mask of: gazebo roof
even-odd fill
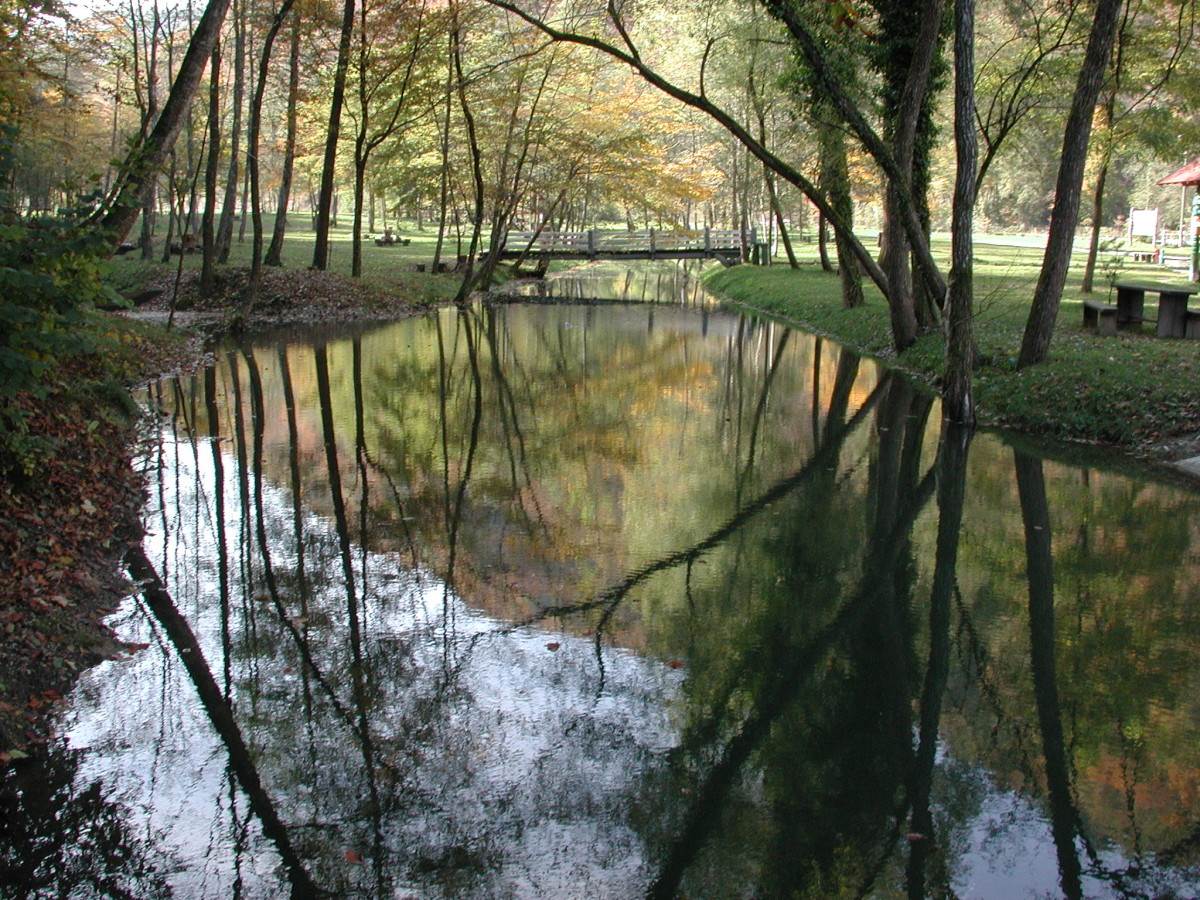
[[[1192,186],[1200,185],[1200,157],[1188,163],[1178,170],[1159,180],[1157,184],[1161,186],[1173,185]]]

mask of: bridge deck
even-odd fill
[[[652,229],[648,231],[624,232],[602,232],[595,230],[579,232],[509,232],[505,246],[499,252],[500,259],[514,259],[525,255],[555,259],[579,260],[603,258],[619,260],[709,258],[730,262],[740,260],[742,253],[741,235],[735,230],[672,231],[663,232]]]

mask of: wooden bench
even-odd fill
[[[1186,286],[1141,282],[1121,282],[1116,284],[1118,313],[1116,325],[1120,328],[1139,326],[1144,319],[1143,313],[1146,292],[1157,293],[1159,297],[1156,333],[1159,337],[1185,337],[1187,328],[1188,298],[1198,289]]]
[[[1157,251],[1153,249],[1137,248],[1116,248],[1108,250],[1104,250],[1100,252],[1110,255],[1117,255],[1125,257],[1135,262],[1150,263],[1157,262]]]
[[[1099,335],[1111,336],[1117,334],[1118,308],[1095,300],[1084,300],[1083,305],[1084,327],[1095,329]]]
[[[411,242],[411,238],[387,237],[375,238],[374,242],[378,247],[401,246],[409,246]]]

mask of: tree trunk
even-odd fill
[[[445,107],[441,138],[441,166],[438,233],[432,263],[432,272],[437,273],[442,251],[447,220],[450,127],[453,87],[453,55],[451,47],[447,55],[447,73],[445,91]],[[453,39],[451,35],[450,41],[452,46]]]
[[[950,272],[943,399],[943,417],[954,422],[972,426],[975,420],[972,387],[972,372],[974,356],[973,321],[973,209],[976,197],[977,138],[975,128],[974,81],[974,44],[975,0],[955,0],[955,38],[954,127],[957,163],[952,215],[952,264]]]
[[[1082,293],[1092,293],[1103,219],[1103,201],[1105,186],[1109,165],[1107,152],[1097,175],[1092,201],[1091,229],[1088,253],[1081,288]]]
[[[354,207],[352,231],[352,256],[351,277],[360,279],[362,272],[362,228],[365,186],[366,160],[362,153],[361,141],[356,145],[355,160],[354,189]]]
[[[207,297],[212,294],[214,286],[216,247],[214,222],[219,161],[220,137],[220,82],[221,52],[219,40],[212,45],[210,71],[208,127],[209,131],[205,175],[205,205],[202,217],[202,245],[203,253],[200,283],[200,294]]]
[[[240,209],[241,213],[238,223],[238,243],[244,243],[249,203],[250,186],[249,159],[247,159],[247,165],[243,177]],[[252,99],[257,92],[255,74],[253,67],[254,56],[253,33],[253,25],[250,25],[247,36],[247,67],[249,71],[249,92]]]
[[[234,31],[235,43],[233,105],[230,139],[231,154],[225,186],[223,204],[217,231],[217,261],[224,264],[229,256],[233,227],[233,219],[236,214],[239,180],[239,153],[244,95],[245,43],[247,4],[250,0],[234,0]]]
[[[118,134],[119,112],[121,104],[121,65],[116,65],[110,140],[109,155],[110,162],[106,168],[104,184],[104,196],[109,195],[115,175],[111,161],[116,159],[118,148]]]
[[[177,223],[181,235],[186,231],[179,218],[185,213],[183,194],[177,190],[178,168],[178,155],[176,147],[172,147],[170,154],[170,161],[167,180],[168,212],[168,225],[161,258],[161,262],[166,263],[170,261],[171,245]],[[173,76],[174,62],[174,39],[173,18],[167,30],[167,76],[168,80]],[[189,160],[191,151],[190,143],[191,137],[191,111],[189,110],[187,122]],[[190,165],[187,170],[190,174]]]
[[[239,318],[243,324],[250,313],[257,298],[261,284],[264,235],[262,219],[260,188],[259,141],[263,101],[272,48],[279,31],[293,4],[293,0],[283,0],[264,39],[250,110],[247,146],[247,172],[253,228],[250,283],[239,312]]]
[[[176,186],[178,177],[176,152],[171,152],[167,178],[168,223],[160,261],[165,263],[170,261],[171,247],[179,215],[183,213],[181,201],[177,207]]]
[[[909,253],[915,249],[917,238],[909,238],[909,216],[914,214],[904,206],[907,197],[913,205],[913,171],[920,114],[928,96],[932,63],[938,47],[944,0],[926,0],[912,57],[895,111],[892,140],[894,156],[899,178],[889,176],[886,188],[885,219],[881,265],[887,275],[891,293],[889,301],[894,342],[898,351],[915,341],[918,325]]]
[[[826,116],[828,109],[818,110],[814,117],[817,124],[817,138],[821,158],[820,185],[836,212],[848,228],[853,228],[853,203],[850,187],[844,135],[842,131],[830,123]],[[854,254],[839,232],[834,232],[838,259],[838,269],[841,281],[843,306],[847,308],[857,307],[864,302],[861,274]],[[828,262],[827,248],[824,261]]]
[[[1081,67],[1065,131],[1049,233],[1042,268],[1024,333],[1017,367],[1024,367],[1042,362],[1047,356],[1069,267],[1080,200],[1080,196],[1095,103],[1101,87],[1114,41],[1118,15],[1123,0],[1098,0],[1083,64]]]
[[[793,269],[798,269],[799,265],[784,220],[783,213],[773,181],[768,174],[766,182],[771,208],[774,214],[779,236],[784,246],[789,265]]]
[[[312,267],[319,270],[326,270],[328,263],[328,251],[337,149],[352,35],[354,26],[355,0],[345,0],[338,55],[329,115],[316,222],[316,237]]]
[[[123,166],[122,184],[117,196],[99,221],[100,227],[109,234],[113,250],[123,242],[139,213],[142,198],[152,187],[154,179],[164,163],[183,124],[207,62],[217,40],[230,0],[210,0],[193,36],[167,100],[153,129],[144,140],[139,140],[131,150]]]
[[[479,242],[484,213],[485,196],[480,154],[474,117],[467,102],[461,56],[460,33],[456,15],[452,33],[453,45],[453,57],[458,85],[458,95],[467,131],[475,193],[475,204],[471,238],[464,267],[463,279],[455,298],[455,303],[461,303],[466,300],[473,282],[474,259]]]
[[[195,105],[189,107],[185,120],[186,130],[186,170],[189,178],[189,186],[187,208],[187,218],[180,230],[181,234],[195,233],[199,229],[195,218],[198,202],[199,171],[195,141]],[[187,1],[188,40],[190,41],[195,29],[192,0]]]
[[[160,20],[157,2],[153,6],[153,16],[146,62],[147,99],[146,120],[143,126],[143,133],[147,133],[153,124],[158,112],[157,50]],[[143,195],[140,247],[142,260],[152,260],[154,255],[153,238],[155,222],[157,174],[150,180],[147,192]]]
[[[296,140],[298,125],[297,104],[299,88],[300,26],[300,16],[298,11],[293,20],[289,56],[289,77],[287,107],[287,117],[284,156],[279,195],[271,242],[264,260],[264,265],[281,266],[282,247],[285,236],[294,166]]]
[[[763,163],[763,178],[771,212],[776,223],[791,268],[796,270],[799,266],[784,222],[782,209],[779,201],[770,167]],[[759,141],[765,147],[767,143],[764,111],[761,100],[756,89],[752,71],[749,77],[749,90],[759,127]],[[768,246],[771,242],[771,237],[768,233]],[[689,218],[690,216],[690,200],[689,202]]]
[[[830,273],[835,272],[831,262],[828,251],[828,233],[827,224],[823,213],[818,212],[817,234],[820,263],[823,271]]]

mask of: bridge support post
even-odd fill
[[[704,229],[704,249],[706,256],[710,255],[712,250],[711,233],[711,228],[706,225]]]
[[[656,249],[656,236],[655,229],[651,228],[649,231],[649,247],[650,255],[652,259],[655,257]]]
[[[597,252],[597,236],[596,229],[589,229],[587,233],[587,248],[590,256],[595,257]]]

